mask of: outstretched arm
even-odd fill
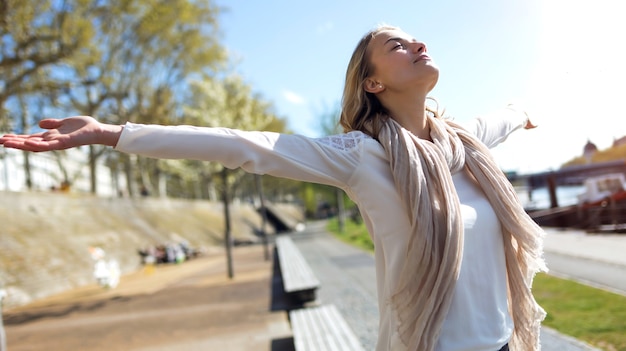
[[[473,120],[464,127],[481,140],[488,148],[492,148],[496,146],[507,139],[510,134],[519,129],[533,129],[538,126],[532,121],[524,110],[518,108],[514,105],[510,105],[503,109],[497,110],[485,116],[481,116]]]
[[[20,135],[8,134],[0,137],[0,144],[5,147],[37,152],[67,149],[83,145],[98,144],[113,146],[117,144],[123,128],[122,126],[101,123],[91,117],[85,116],[78,116],[62,119],[44,119],[39,122],[39,126],[48,131],[27,135]]]
[[[241,168],[251,173],[268,174],[275,176],[331,185],[339,187],[346,187],[360,161],[364,143],[368,141],[375,142],[361,133],[314,139],[302,136],[265,132],[249,132],[225,128],[216,128],[185,126],[167,126],[127,123],[123,126],[101,123],[90,117],[81,116],[62,119],[44,119],[38,124],[47,131],[30,135],[5,135],[0,138],[0,145],[7,147],[37,152],[66,149],[83,145],[100,144],[114,147],[119,151],[153,158],[172,159],[188,159],[219,162],[228,168]]]

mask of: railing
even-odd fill
[[[578,215],[582,220],[579,227],[592,231],[596,230],[603,231],[621,231],[626,229],[626,204],[622,203],[617,203],[613,201],[605,201],[599,206],[586,209],[581,209]]]

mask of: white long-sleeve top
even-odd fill
[[[315,139],[297,135],[186,126],[162,126],[127,123],[116,146],[119,151],[157,158],[217,161],[229,168],[240,167],[249,172],[331,185],[343,189],[358,206],[375,246],[376,275],[379,310],[379,333],[376,351],[404,350],[397,331],[397,318],[391,307],[390,300],[392,290],[396,285],[411,230],[411,226],[402,201],[396,190],[385,151],[376,140],[358,131]],[[452,303],[437,344],[437,351],[495,351],[507,343],[512,333],[513,325],[507,305],[506,265],[500,226],[494,211],[483,193],[464,171],[453,175],[453,181],[459,197],[465,233],[460,275],[455,288]],[[528,117],[523,113],[507,108],[488,118],[477,118],[465,127],[490,148],[505,140],[509,134],[525,125]]]

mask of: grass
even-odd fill
[[[536,300],[548,313],[544,324],[564,334],[572,336],[604,350],[613,351],[626,351],[626,297],[568,280],[555,277],[545,274],[538,274],[535,279],[533,286],[533,290]]]
[[[562,333],[573,337],[603,350],[610,351],[626,351],[626,296],[621,295],[595,288],[569,280],[556,277],[546,274],[538,274],[534,280],[533,289],[534,296],[538,302],[547,312],[547,316],[543,324]],[[342,240],[368,251],[373,252],[373,244],[364,225],[347,220],[345,224],[345,229],[342,234],[339,230],[338,220],[334,219],[329,221],[327,229]]]
[[[343,241],[370,252],[374,252],[374,245],[365,226],[362,223],[358,224],[351,220],[347,220],[345,223],[345,230],[340,232],[339,224],[337,219],[333,219],[328,222],[327,229],[337,237]]]

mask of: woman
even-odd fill
[[[536,303],[530,291],[533,275],[544,268],[541,243],[542,231],[524,212],[511,185],[492,159],[488,149],[503,141],[514,130],[533,127],[525,113],[509,108],[499,114],[497,120],[478,119],[464,129],[426,105],[427,95],[437,83],[438,69],[428,54],[425,46],[396,27],[382,26],[365,35],[356,48],[348,66],[340,122],[346,133],[318,139],[264,132],[247,132],[229,129],[127,124],[121,126],[102,124],[90,117],[73,117],[61,120],[42,120],[40,126],[48,131],[28,136],[6,135],[0,141],[4,146],[36,151],[62,149],[88,144],[112,145],[119,151],[158,158],[182,158],[217,161],[230,168],[241,167],[247,171],[333,185],[342,188],[358,205],[375,245],[380,320],[377,350],[455,350],[508,350],[509,341],[515,350],[534,350],[539,348],[539,327],[545,313]]]

